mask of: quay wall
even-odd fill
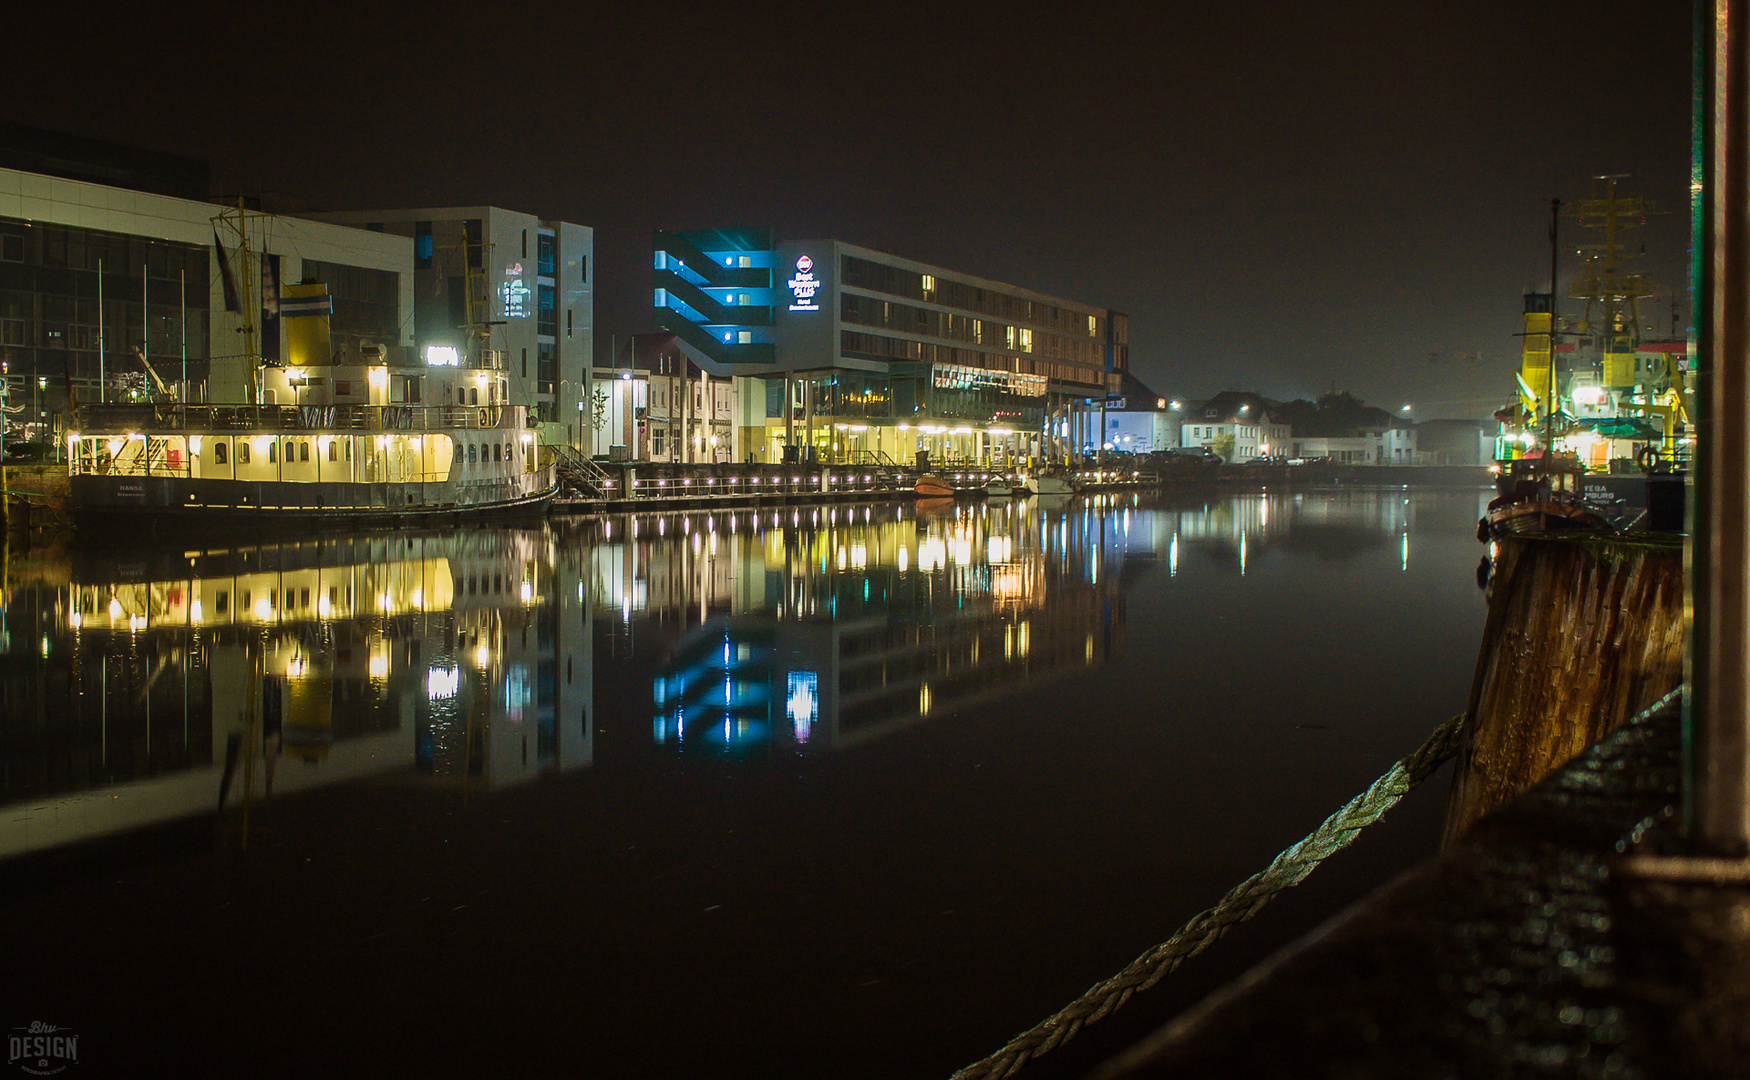
[[[1603,739],[1625,720],[1659,699],[1683,681],[1684,577],[1682,542],[1675,536],[1649,535],[1633,539],[1547,536],[1506,538],[1498,542],[1490,599],[1448,817],[1448,842],[1456,840],[1478,820]]]

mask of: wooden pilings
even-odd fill
[[[1510,537],[1498,542],[1492,591],[1448,817],[1447,841],[1457,839],[1476,820],[1577,755],[1682,682],[1684,655],[1684,567],[1680,537],[1652,534],[1634,539],[1579,537]]]

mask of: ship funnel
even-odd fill
[[[280,306],[287,364],[293,367],[306,368],[332,365],[333,359],[330,332],[332,302],[327,285],[319,281],[306,280],[283,288]]]

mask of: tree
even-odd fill
[[[1235,445],[1235,436],[1230,433],[1221,433],[1204,444],[1223,460],[1231,460]]]

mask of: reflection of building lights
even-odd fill
[[[271,621],[274,613],[272,605],[269,599],[264,597],[255,601],[253,608],[253,614],[260,621]]]
[[[203,617],[203,607],[201,601],[196,600],[191,603],[189,611],[191,622],[199,623]]]
[[[531,582],[525,581],[520,584],[519,594],[521,601],[526,604],[532,601],[533,595],[533,588]]]
[[[909,557],[907,548],[901,546],[897,552],[897,567],[900,572],[906,572],[908,568]]]
[[[484,668],[488,666],[491,660],[491,652],[487,645],[481,645],[476,650],[475,655],[475,659],[477,666]]]
[[[921,716],[927,716],[931,710],[932,700],[932,696],[929,684],[925,683],[920,685],[919,698],[919,712]]]
[[[121,619],[123,612],[122,606],[117,599],[112,598],[108,606],[108,611],[109,617],[113,620]]]
[[[69,616],[69,622],[70,628],[77,630],[82,626],[82,617],[78,611],[72,611]]]
[[[459,691],[460,671],[456,668],[430,668],[428,672],[427,689],[428,699],[435,700],[454,698]]]
[[[308,667],[307,659],[302,656],[294,656],[288,660],[286,672],[288,678],[294,679],[301,678],[307,673]]]
[[[318,596],[317,606],[317,610],[319,618],[327,618],[330,613],[330,603],[327,596],[324,594]]]
[[[388,656],[381,654],[373,654],[370,658],[368,665],[368,672],[370,677],[376,679],[386,678],[389,666]]]
[[[423,591],[420,589],[415,589],[411,595],[410,600],[413,607],[418,608],[423,608]]]
[[[947,551],[945,542],[941,538],[931,537],[918,544],[918,561],[920,571],[929,572],[946,567]]]

